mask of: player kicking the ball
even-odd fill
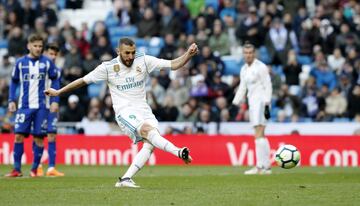
[[[77,79],[59,90],[51,89],[44,90],[46,95],[53,96],[58,96],[76,89],[91,83],[95,83],[106,80],[111,94],[116,121],[122,130],[136,143],[140,141],[144,142],[143,146],[124,175],[116,182],[115,187],[140,187],[131,179],[146,163],[153,151],[154,147],[164,150],[180,158],[187,164],[192,161],[188,147],[179,148],[160,135],[158,129],[158,122],[146,101],[145,82],[150,73],[156,69],[170,68],[175,71],[185,65],[192,57],[198,53],[198,48],[196,44],[192,44],[182,56],[172,60],[165,60],[143,54],[136,54],[136,46],[133,40],[126,38],[121,38],[117,50],[118,57],[106,62],[102,63],[91,72],[82,78]]]

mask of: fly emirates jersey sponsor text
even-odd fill
[[[146,100],[146,93],[145,86],[146,80],[150,73],[156,69],[171,68],[171,61],[157,58],[155,57],[143,54],[137,54],[131,67],[125,66],[121,61],[119,56],[110,61],[106,61],[101,64],[83,78],[86,83],[97,83],[102,81],[106,81],[109,87],[114,109],[116,113],[129,106],[134,105],[139,108],[144,107],[148,107]]]

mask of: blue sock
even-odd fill
[[[56,142],[48,142],[48,146],[49,162],[49,167],[55,167],[56,153]]]
[[[33,142],[33,160],[32,169],[30,170],[34,170],[37,169],[40,163],[44,148],[45,147],[40,147]]]
[[[24,150],[24,143],[14,143],[14,151],[13,155],[14,159],[14,169],[20,172],[21,170],[21,161]]]

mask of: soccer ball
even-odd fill
[[[292,168],[296,166],[300,160],[300,153],[296,147],[288,144],[289,145],[284,145],[280,147],[279,148],[276,152],[275,159],[277,165],[283,168],[288,169]]]

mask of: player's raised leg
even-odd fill
[[[179,148],[163,137],[162,137],[157,129],[147,122],[145,121],[143,125],[140,128],[139,132],[141,136],[142,137],[148,141],[154,146],[157,148],[161,149],[174,155],[180,158],[187,164],[191,162],[192,160],[191,156],[189,154],[189,150],[187,147]]]

